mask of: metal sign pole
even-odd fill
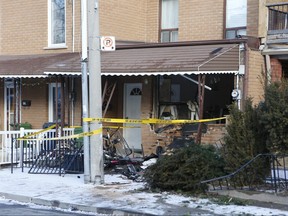
[[[87,67],[87,55],[88,57],[87,50],[87,0],[82,0],[81,2],[82,28],[82,56],[81,60],[82,82],[82,112],[83,118],[87,118],[88,116],[88,88]],[[90,144],[88,135],[83,137],[84,157],[84,183],[88,183],[91,182],[91,178],[90,157]],[[89,127],[88,122],[83,121],[83,132],[89,132]]]

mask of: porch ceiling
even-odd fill
[[[239,44],[218,44],[198,45],[184,45],[156,46],[120,47],[114,52],[101,52],[101,69],[102,75],[114,75],[118,76],[141,75],[162,75],[183,74],[216,73],[237,73],[239,69]],[[62,53],[60,54],[38,55],[12,56],[0,56],[0,77],[43,77],[51,75],[81,75],[81,53]]]

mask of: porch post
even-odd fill
[[[198,98],[199,108],[198,112],[199,120],[202,120],[203,118],[204,99],[205,87],[205,75],[198,74]],[[199,122],[196,141],[197,144],[201,144],[202,128],[202,122]]]

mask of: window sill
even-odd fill
[[[65,45],[61,46],[52,46],[42,48],[45,50],[52,50],[61,49],[65,49],[69,48]]]

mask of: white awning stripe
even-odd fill
[[[47,75],[0,75],[0,78],[46,78],[49,76]]]
[[[49,75],[63,75],[76,76],[80,76],[83,74],[80,72],[44,72],[44,74]]]
[[[138,73],[140,72],[135,73],[131,72],[124,73],[106,72],[101,74],[101,75],[106,76],[146,76],[169,75],[179,75],[200,74],[236,74],[239,72],[237,71],[176,71],[172,72],[168,71],[170,72],[146,72]]]
[[[125,73],[121,72],[102,72],[101,75],[104,76],[148,76],[167,75],[174,75],[197,74],[236,74],[240,71],[176,71],[172,72],[171,71],[167,72],[140,72],[142,73],[136,72],[129,72]],[[63,75],[76,76],[80,76],[82,75],[81,72],[44,72],[44,74],[51,75]]]

